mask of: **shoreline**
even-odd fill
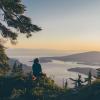
[[[68,71],[73,72],[77,72],[81,74],[88,75],[89,71],[91,71],[92,76],[95,77],[97,76],[97,72],[96,69],[90,68],[86,67],[88,68],[84,68],[76,67],[77,68],[72,68],[68,69]]]

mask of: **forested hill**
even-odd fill
[[[94,51],[90,52],[87,52],[74,54],[66,56],[54,57],[44,57],[40,58],[40,61],[43,62],[51,62],[53,60],[68,61],[77,62],[81,63],[94,64],[99,64],[100,62],[100,52]]]

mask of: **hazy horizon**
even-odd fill
[[[13,48],[15,49],[8,48],[10,49],[6,49],[6,52],[8,56],[44,56],[44,55],[48,57],[49,56],[62,56],[71,54],[76,53],[82,52],[80,51],[75,51],[71,50],[73,51],[67,50],[61,50],[47,49],[36,49],[22,48]]]
[[[48,57],[61,56],[65,56],[69,55],[82,53],[89,52],[100,52],[100,51],[85,51],[71,50],[61,50],[47,49],[36,49],[22,48],[12,48],[14,49],[10,48],[5,50],[7,51],[6,52],[7,56],[12,58],[12,57],[16,58],[17,57],[23,57],[21,58],[26,57],[35,57],[33,58],[40,57]]]
[[[72,50],[64,49],[60,49],[48,48],[12,48],[6,47],[6,51],[9,50],[39,50],[46,51],[44,50],[51,51],[63,51],[61,52],[65,51],[64,52],[68,51],[73,52],[89,52],[93,51],[96,52],[100,52],[100,50]]]

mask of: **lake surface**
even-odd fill
[[[44,74],[45,72],[49,78],[50,77],[56,81],[54,82],[60,86],[63,86],[63,84],[66,80],[67,78],[68,84],[69,87],[73,87],[73,82],[69,80],[71,79],[68,78],[72,78],[77,79],[79,73],[75,72],[72,72],[68,71],[68,69],[73,68],[79,67],[82,68],[94,68],[95,69],[99,67],[100,66],[92,66],[80,64],[78,64],[75,62],[65,62],[52,60],[54,61],[47,63],[41,63]],[[36,57],[30,56],[12,56],[14,57],[10,57],[13,58],[20,60],[19,61],[29,66],[30,72],[31,70],[32,62],[29,61],[31,61]],[[81,74],[83,79],[87,77],[86,75],[82,74]]]

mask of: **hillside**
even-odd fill
[[[95,64],[99,65],[100,61],[100,52],[93,51],[91,52],[87,52],[75,54],[70,55],[66,56],[54,57],[41,57],[40,60],[42,62],[51,62],[53,60],[68,61],[76,62],[80,63],[92,65],[92,64],[97,65]]]

